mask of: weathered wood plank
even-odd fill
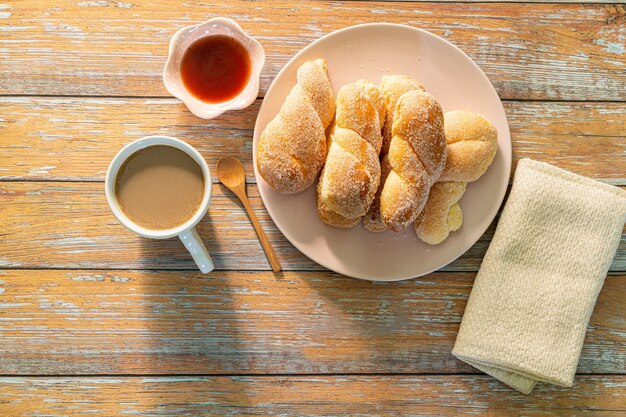
[[[0,98],[2,113],[0,121],[0,180],[15,179],[103,181],[107,166],[114,155],[123,145],[134,139],[147,135],[158,134],[174,136],[187,140],[201,151],[212,168],[222,156],[230,154],[240,158],[247,170],[248,182],[255,181],[252,169],[252,140],[254,125],[260,102],[243,111],[228,113],[215,120],[203,121],[190,114],[181,103],[174,99],[43,98],[6,98]],[[622,103],[534,102],[505,102],[513,140],[513,152],[515,160],[525,157],[537,158],[580,174],[626,186],[626,107]]]
[[[0,188],[0,267],[40,268],[169,269],[196,269],[189,255],[177,239],[155,240],[141,238],[121,226],[111,213],[105,200],[102,183],[78,183],[2,182]],[[269,269],[265,255],[245,212],[234,196],[220,184],[214,184],[213,197],[208,214],[197,228],[213,258],[218,269],[252,270]],[[256,184],[249,184],[248,193],[252,204],[286,270],[321,270],[320,266],[312,262],[292,246],[275,227],[264,208]],[[493,223],[482,238],[465,255],[443,269],[449,271],[477,271],[495,229]],[[623,234],[611,271],[626,271],[626,234]]]
[[[267,53],[267,61],[262,82],[261,95],[286,61],[303,47],[326,33],[354,24],[382,21],[407,24],[426,29],[451,41],[469,54],[485,71],[502,97],[508,99],[591,100],[626,100],[625,5],[525,4],[476,4],[469,6],[443,3],[369,2],[301,2],[283,1],[251,3],[244,1],[198,3],[194,2],[134,0],[130,2],[100,1],[57,1],[52,3],[35,0],[10,2],[1,11],[0,28],[3,34],[0,51],[1,94],[106,95],[158,96],[167,95],[161,81],[161,73],[166,57],[169,39],[179,28],[217,16],[231,16],[263,43]]]
[[[208,277],[195,272],[25,270],[0,271],[0,303],[2,336],[0,340],[0,374],[182,374],[407,373],[477,373],[475,369],[456,359],[450,354],[474,279],[474,273],[434,273],[416,280],[398,283],[373,283],[349,279],[330,272],[291,272],[275,275],[270,272],[213,272]],[[626,369],[626,325],[622,312],[626,305],[626,275],[608,276],[591,319],[578,369],[579,373],[624,373]]]
[[[571,389],[541,384],[527,397],[486,376],[321,376],[316,377],[240,377],[52,378],[0,378],[0,388],[2,395],[0,406],[6,415],[20,415],[56,417],[87,414],[98,416],[124,415],[173,417],[218,415],[241,416],[402,416],[430,415],[443,416],[475,415],[484,416],[504,415],[511,416],[616,416],[623,415],[626,409],[625,376],[591,376],[579,377]]]
[[[437,0],[438,2],[457,3],[546,3],[550,4],[569,3],[594,4],[612,4],[621,3],[625,0]],[[385,2],[390,1],[396,1],[417,3],[428,2],[431,0],[380,0]],[[371,1],[369,0],[352,0],[355,1]]]
[[[551,4],[570,3],[593,4],[616,4],[623,3],[625,0],[437,0],[438,2],[447,3],[546,3]],[[385,2],[391,2],[395,1],[417,3],[428,2],[432,0],[379,0]],[[367,2],[372,0],[350,0],[353,1],[360,1]]]

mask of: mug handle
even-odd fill
[[[181,233],[179,237],[193,258],[198,267],[203,274],[206,274],[210,272],[214,269],[214,265],[210,256],[205,246],[195,228],[192,228]]]

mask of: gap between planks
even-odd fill
[[[409,4],[410,3],[422,3],[445,4],[481,4],[485,3],[490,4],[521,4],[525,3],[540,4],[623,4],[626,0],[544,0],[342,0],[343,3],[372,3],[377,2],[392,3],[396,2]]]
[[[45,179],[16,177],[14,178],[10,177],[0,178],[0,183],[51,183],[60,184],[85,183],[89,184],[98,183],[103,183],[106,181],[99,179],[84,179],[70,180],[61,178],[59,179]],[[626,185],[623,179],[607,178],[591,178],[597,181],[618,187],[622,189],[626,189]],[[246,185],[256,185],[256,178],[246,178]],[[221,182],[216,178],[212,177],[212,184],[221,184]],[[508,188],[510,188],[512,184],[512,179],[509,179]],[[507,190],[507,196],[508,194],[509,190]]]
[[[381,377],[392,376],[469,376],[486,375],[478,370],[474,372],[460,373],[445,373],[439,372],[427,373],[379,372],[365,373],[367,372],[353,373],[196,373],[149,373],[127,374],[96,373],[52,374],[0,374],[0,378],[37,378],[41,379],[50,378],[121,378],[133,378],[152,377],[156,378],[179,377],[201,378],[206,377],[250,377],[254,378],[273,377],[308,377],[329,376],[338,377],[361,376]],[[616,373],[609,374],[595,373],[578,373],[575,375],[596,376],[626,376],[626,374]]]
[[[65,378],[167,378],[175,377],[180,378],[248,377],[251,378],[264,378],[273,377],[277,378],[304,377],[350,377],[354,376],[371,377],[392,377],[396,376],[409,377],[449,377],[486,376],[488,375],[477,370],[476,372],[458,373],[443,373],[439,372],[427,373],[405,373],[399,372],[391,373],[387,372],[357,373],[260,373],[256,374],[252,373],[227,373],[223,374],[215,373],[200,373],[196,374],[184,373],[164,373],[112,374],[108,373],[96,374],[83,374],[79,373],[69,374],[0,374],[0,378],[7,379],[29,378],[38,379]],[[615,377],[626,376],[626,373],[583,373],[577,372],[575,376],[596,377]]]
[[[139,96],[141,95],[90,95],[68,94],[0,94],[0,98],[53,98],[66,99],[118,99],[141,100],[163,100],[167,99],[180,101],[176,97],[169,95]],[[514,99],[499,99],[504,103],[508,102],[547,103],[588,103],[592,104],[596,103],[600,104],[607,103],[625,103],[626,100],[604,100],[572,99],[548,99],[516,98]],[[266,97],[261,91],[255,100],[262,100]],[[232,110],[234,112],[240,110]]]
[[[161,272],[165,273],[178,272],[198,272],[198,267],[163,269],[165,268],[127,268],[117,267],[113,269],[108,268],[86,267],[79,267],[75,268],[67,267],[4,267],[0,266],[0,271],[4,271],[8,272],[13,271],[94,271],[109,272],[117,270],[122,271],[153,272],[157,273]],[[229,272],[250,274],[259,273],[267,273],[272,271],[265,269],[232,269],[216,268],[211,272]],[[466,274],[475,272],[477,271],[459,270],[440,270],[433,271],[426,275],[435,274]],[[330,272],[338,275],[342,275],[326,269],[299,269],[297,270],[289,270],[285,272],[304,273],[319,273]],[[375,283],[390,283],[408,281],[419,278],[419,277],[410,278],[406,280],[394,281],[375,281],[363,280],[355,278],[350,279]],[[624,275],[623,271],[607,271],[607,277]]]

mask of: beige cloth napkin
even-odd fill
[[[537,382],[542,381],[564,386],[572,386],[586,330],[595,302],[618,246],[626,217],[626,191],[568,172],[545,163],[524,159],[518,164],[510,195],[501,215],[495,234],[479,271],[466,308],[453,352],[456,357],[526,394],[530,393]]]

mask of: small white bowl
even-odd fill
[[[205,119],[212,119],[229,110],[236,110],[245,108],[252,104],[258,96],[260,80],[260,74],[265,62],[265,53],[260,43],[250,36],[233,20],[221,17],[217,17],[200,24],[185,27],[176,32],[170,41],[168,58],[163,73],[163,81],[167,90],[174,96],[182,101],[195,116]],[[183,56],[188,47],[197,40],[212,35],[227,35],[237,40],[246,48],[251,60],[251,68],[250,77],[246,86],[234,99],[220,103],[207,103],[196,98],[185,88],[181,76],[180,67]]]

